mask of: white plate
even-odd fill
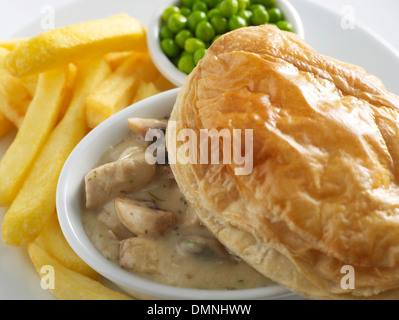
[[[390,45],[363,26],[357,25],[355,29],[342,29],[341,24],[341,16],[337,13],[332,12],[308,0],[290,0],[303,18],[307,42],[319,52],[341,60],[357,64],[365,68],[367,72],[374,74],[382,79],[388,90],[399,95],[399,81],[396,80],[399,73],[399,55]],[[55,299],[50,293],[41,289],[39,277],[27,256],[25,248],[14,248],[5,246],[0,239],[0,299]],[[147,24],[151,15],[159,0],[112,0],[81,0],[56,11],[55,23],[57,27],[92,19],[102,18],[118,13],[125,12],[139,19],[143,24]],[[38,21],[18,33],[15,37],[26,37],[35,35],[42,32],[39,18]],[[0,155],[2,155],[12,139],[12,135],[0,141]],[[4,214],[5,210],[0,208],[0,217]]]

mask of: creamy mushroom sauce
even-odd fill
[[[175,225],[169,230],[159,237],[137,236],[125,228],[116,234],[104,221],[101,216],[117,216],[115,208],[115,199],[94,210],[85,210],[82,218],[84,227],[94,246],[101,252],[103,256],[135,274],[153,281],[179,287],[205,289],[241,289],[263,287],[273,285],[272,281],[262,275],[237,257],[229,253],[205,227],[201,225],[194,211],[187,203],[181,193],[168,165],[157,165],[156,173],[152,180],[141,190],[124,195],[125,198],[136,200],[158,210],[173,211],[175,218]],[[136,148],[140,153],[147,144],[141,137],[131,133],[124,141],[106,151],[99,164],[106,164],[120,159],[121,155],[130,153]],[[134,267],[123,265],[120,258],[123,242],[125,247],[129,247],[129,239],[133,238],[137,241],[144,239],[149,247],[138,250],[133,250],[133,256],[127,258],[135,260]]]

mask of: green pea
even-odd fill
[[[188,27],[193,31],[195,31],[196,27],[199,23],[203,21],[207,21],[207,17],[204,11],[193,11],[189,16],[187,19],[188,23]]]
[[[198,1],[194,2],[194,3],[192,7],[192,11],[201,11],[206,12],[208,11],[208,7],[205,2],[201,1]]]
[[[212,44],[214,42],[222,36],[223,35],[217,35],[217,37],[216,35],[212,41]]]
[[[228,31],[228,19],[220,15],[214,15],[210,20],[210,22],[214,29],[217,35],[218,34],[222,34]]]
[[[184,7],[180,9],[180,13],[186,17],[188,17],[191,13],[192,12],[190,8]]]
[[[276,23],[276,24],[278,28],[285,31],[294,32],[294,28],[292,24],[292,23],[289,22],[285,20],[281,20]]]
[[[212,40],[215,35],[215,31],[212,25],[207,21],[201,21],[197,26],[195,32],[196,37],[204,41],[205,42]]]
[[[192,32],[187,29],[183,29],[176,34],[175,39],[176,44],[182,49],[184,49],[184,46],[185,42],[188,38],[192,38],[193,36]]]
[[[160,31],[160,35],[161,39],[173,38],[174,37],[174,33],[172,31],[171,32],[167,26],[163,26]]]
[[[195,67],[194,59],[192,54],[188,55],[185,55],[180,58],[178,62],[178,69],[184,73],[189,74]]]
[[[251,22],[251,18],[253,14],[252,11],[248,10],[242,10],[237,13],[237,15],[243,18],[247,21],[247,24],[250,20]]]
[[[197,65],[200,60],[205,56],[206,50],[205,48],[201,48],[201,49],[196,50],[193,55],[193,57],[195,65]]]
[[[238,2],[238,11],[244,10],[249,7],[250,3],[250,0],[237,0]]]
[[[191,8],[193,5],[195,1],[196,0],[181,0],[181,2],[184,7]]]
[[[184,48],[187,52],[192,54],[199,49],[204,48],[206,48],[206,46],[204,42],[202,40],[192,37],[193,38],[188,38],[185,42]]]
[[[246,27],[248,25],[246,20],[239,16],[235,15],[230,18],[228,23],[229,27],[230,30],[234,30],[242,27]]]
[[[167,22],[169,18],[172,14],[179,13],[180,11],[180,9],[176,6],[172,6],[167,8],[163,11],[162,18],[162,20],[165,22]]]
[[[252,2],[262,4],[264,6],[269,8],[275,6],[276,0],[255,0]]]
[[[254,10],[259,9],[263,10],[263,11],[267,12],[267,11],[266,7],[260,4],[254,4],[250,6],[249,9],[250,10],[253,12]]]
[[[223,1],[219,3],[218,7],[221,11],[223,16],[227,17],[228,18],[234,15],[238,12],[238,1],[236,0],[223,0]]]
[[[283,19],[283,15],[281,10],[279,8],[275,7],[268,10],[268,11],[270,17],[269,21],[272,23],[275,23]]]
[[[258,8],[253,11],[253,15],[251,19],[252,24],[256,26],[268,23],[269,19],[269,15],[267,11],[263,11],[263,10]]]
[[[186,51],[182,51],[180,55],[179,59],[184,56],[188,56],[186,55],[191,56],[192,56],[192,53],[190,53]]]
[[[216,7],[216,5],[221,1],[217,0],[202,0],[207,4],[208,8],[212,8]]]
[[[222,14],[220,10],[221,9],[216,8],[212,8],[214,9],[209,10],[207,14],[209,20],[211,20],[212,17],[216,15],[222,15]]]
[[[171,58],[175,57],[179,54],[180,50],[179,48],[173,39],[165,39],[161,41],[161,48],[166,55]]]
[[[179,13],[173,13],[169,18],[167,24],[168,28],[173,32],[176,33],[185,28],[187,24],[187,18],[181,14]]]

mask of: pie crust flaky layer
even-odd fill
[[[199,134],[200,129],[235,130],[253,129],[253,169],[249,175],[237,175],[235,169],[242,166],[233,162],[224,164],[179,163],[171,164],[176,179],[187,201],[195,207],[203,224],[210,229],[227,248],[272,280],[303,296],[314,299],[399,299],[399,98],[386,90],[379,79],[366,73],[362,68],[318,54],[295,34],[282,31],[271,25],[242,28],[226,34],[214,42],[180,91],[170,119],[176,122],[176,132],[188,128]],[[348,265],[354,268],[355,288],[349,289],[342,285],[343,274],[341,268]],[[177,140],[175,145],[180,148],[185,142]],[[168,126],[167,139],[172,134]],[[219,152],[223,154],[223,142]]]

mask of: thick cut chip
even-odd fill
[[[14,77],[0,69],[0,111],[19,129],[23,123],[24,117],[31,102],[32,98],[27,88],[23,84],[20,79]]]
[[[124,14],[114,16],[100,20],[94,20],[51,30],[42,33],[22,43],[13,50],[6,59],[6,65],[9,71],[15,75],[20,76],[42,72],[51,69],[57,68],[71,62],[99,58],[108,53],[119,51],[146,51],[146,43],[145,30],[139,21]]]
[[[152,82],[148,83],[143,81],[140,81],[140,84],[135,97],[134,102],[135,103],[142,100],[157,94],[161,92],[162,91],[158,90],[156,86]]]
[[[110,53],[105,56],[107,62],[110,66],[112,71],[114,71],[121,65],[130,57],[135,53],[131,51],[126,51],[124,52],[114,52]]]
[[[15,139],[7,150],[0,163],[0,206],[10,206],[24,181],[30,169],[46,140],[56,124],[58,119],[66,86],[66,70],[63,68],[47,72],[40,75],[38,88],[26,114],[24,121]]]
[[[32,97],[35,95],[39,78],[39,74],[35,74],[33,75],[29,75],[24,77],[18,78],[21,80],[22,84],[27,90],[30,96]]]
[[[168,80],[161,74],[153,81],[157,89],[161,91],[161,92],[169,90],[176,88],[177,87]]]
[[[10,51],[14,50],[17,46],[24,42],[28,40],[28,38],[12,38],[14,39],[9,39],[0,41],[0,48],[2,48],[6,49]]]
[[[66,160],[70,153],[87,132],[85,113],[85,107],[87,96],[110,72],[110,68],[103,58],[78,67],[75,91],[71,104],[64,117],[51,134],[39,155],[21,189],[4,217],[2,228],[2,236],[4,244],[19,246],[31,241],[38,236],[56,210],[56,190],[59,175]]]
[[[23,78],[25,80],[12,76],[4,67],[4,59],[10,53],[7,49],[0,47],[0,110],[6,117],[9,120],[18,128],[22,125],[23,119],[29,105],[31,101],[32,97],[28,88],[24,85],[24,81],[27,81],[27,79]]]
[[[42,278],[44,280],[49,280],[43,282],[56,297],[62,300],[133,300],[132,298],[126,295],[102,285],[101,283],[75,271],[70,270],[64,266],[50,254],[44,250],[36,243],[33,242],[28,245],[28,253],[36,269],[40,276],[46,276],[46,279]],[[52,270],[54,278],[51,280],[51,275],[49,270]]]
[[[101,83],[92,94],[88,97],[86,110],[87,114],[87,119],[89,128],[93,128],[112,115],[132,104],[139,84],[141,79],[150,81],[156,78],[160,73],[153,64],[148,54],[133,54],[114,72]]]
[[[11,132],[14,127],[14,126],[11,121],[9,121],[7,117],[2,113],[0,111],[0,138],[4,137],[4,136],[10,132]]]
[[[67,268],[82,274],[90,278],[94,279],[98,279],[98,273],[86,264],[72,249],[69,245],[64,236],[60,227],[56,213],[55,215],[54,213],[50,220],[38,237],[35,240],[35,244],[36,243],[46,251],[53,256],[63,265]]]

